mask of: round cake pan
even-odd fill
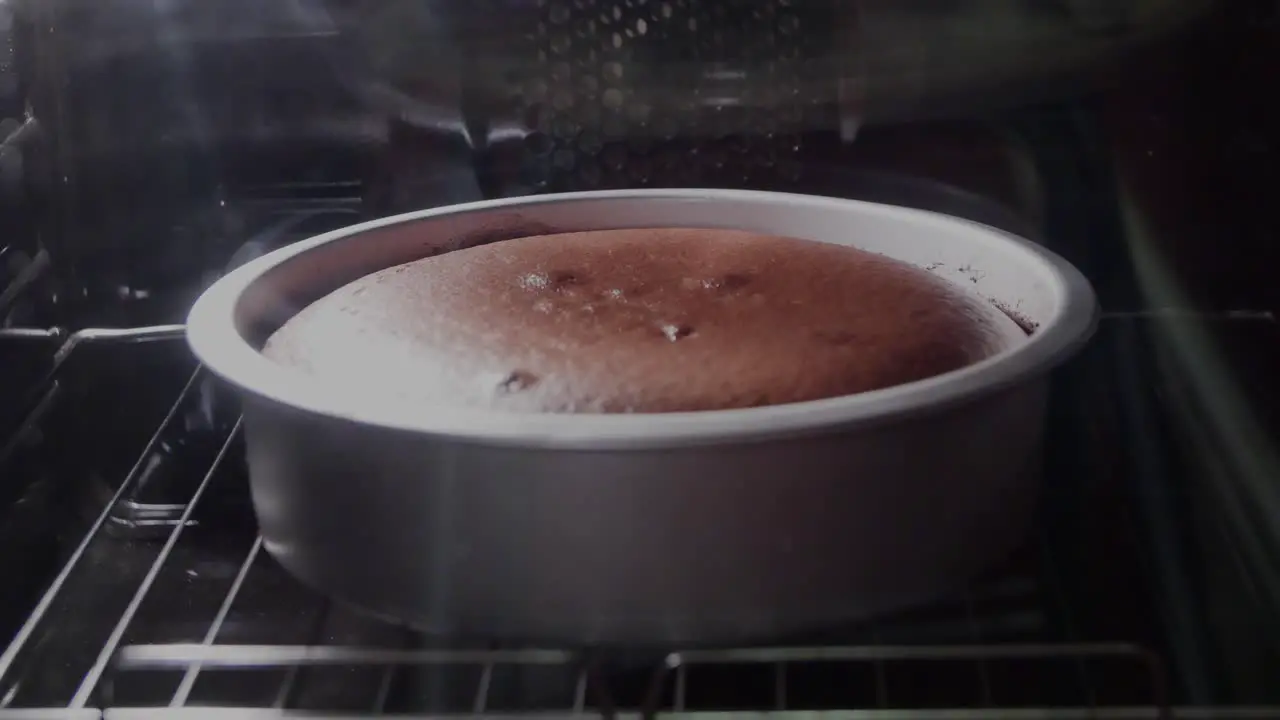
[[[289,572],[340,600],[432,633],[581,644],[670,645],[732,642],[813,630],[920,603],[957,588],[1015,548],[1032,520],[1037,494],[1047,372],[1084,344],[1097,323],[1093,290],[1077,270],[1043,247],[989,227],[924,211],[824,197],[727,190],[635,190],[539,196],[452,206],[383,219],[320,236],[273,252],[226,275],[200,298],[189,316],[189,342],[206,366],[242,391],[251,490],[265,547]],[[277,366],[258,352],[266,337],[302,307],[364,274],[454,248],[547,232],[664,226],[742,229],[856,246],[926,268],[997,305],[1030,331],[1029,340],[977,364],[926,380],[853,396],[741,410],[631,415],[538,415],[433,407],[366,395]]]

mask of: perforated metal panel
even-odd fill
[[[835,129],[837,77],[827,51],[834,9],[826,3],[791,0],[537,0],[538,20],[524,37],[530,65],[519,73],[519,108],[527,135],[523,148],[522,181],[531,188],[555,190],[706,184],[749,184],[758,179],[798,179],[802,130]]]

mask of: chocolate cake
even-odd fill
[[[927,378],[975,363],[1017,342],[1018,327],[988,303],[917,267],[847,246],[737,231],[663,228],[583,232],[525,237],[459,250],[393,267],[358,279],[306,307],[271,336],[262,350],[267,357],[330,382],[410,398],[425,404],[526,412],[593,413],[701,411],[790,403],[865,392]]]

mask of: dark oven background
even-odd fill
[[[1063,39],[1116,45],[1077,77],[1001,83],[931,103],[890,91],[868,94],[868,120],[851,134],[846,110],[806,96],[803,106],[776,105],[724,127],[694,123],[654,137],[650,116],[593,135],[526,77],[511,105],[499,105],[457,58],[494,48],[479,33],[506,27],[472,7],[445,34],[416,15],[426,71],[384,87],[349,20],[369,7],[363,3],[59,1],[0,5],[0,294],[0,645],[0,717],[6,708],[204,705],[342,710],[755,709],[970,709],[990,718],[1017,707],[1071,708],[1278,705],[1280,517],[1275,465],[1277,328],[1276,229],[1278,18],[1275,2],[1222,2],[1153,42],[1125,44],[1125,2],[919,3],[883,27],[923,27],[937,19],[1013,11],[1073,29]],[[1095,284],[1106,310],[1097,341],[1056,380],[1042,528],[1018,557],[959,597],[905,617],[786,642],[801,650],[687,652],[678,665],[576,649],[540,655],[487,646],[463,655],[431,652],[440,642],[355,614],[301,588],[260,552],[244,482],[235,403],[186,353],[178,325],[196,295],[229,266],[286,242],[369,218],[435,205],[530,192],[664,184],[743,186],[840,195],[929,208],[1037,237],[1080,266]],[[704,47],[720,64],[750,63],[760,20]],[[825,32],[817,3],[793,19],[805,32],[769,45],[771,52],[801,54]],[[1006,51],[1029,61],[1055,46],[1025,44],[1014,25]],[[560,3],[527,2],[530,28],[551,22]],[[715,11],[673,0],[669,7],[705,24],[723,21]],[[789,28],[791,3],[777,2],[768,21]],[[976,23],[975,38],[997,44],[997,23]],[[618,3],[631,29],[646,3]]]

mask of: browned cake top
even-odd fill
[[[262,350],[269,358],[332,382],[435,404],[531,412],[665,412],[742,408],[847,395],[927,378],[984,359],[1007,346],[1009,334],[993,308],[922,269],[846,246],[735,231],[688,229],[635,229],[534,236],[460,250],[394,267],[356,280],[310,305],[277,331]]]

